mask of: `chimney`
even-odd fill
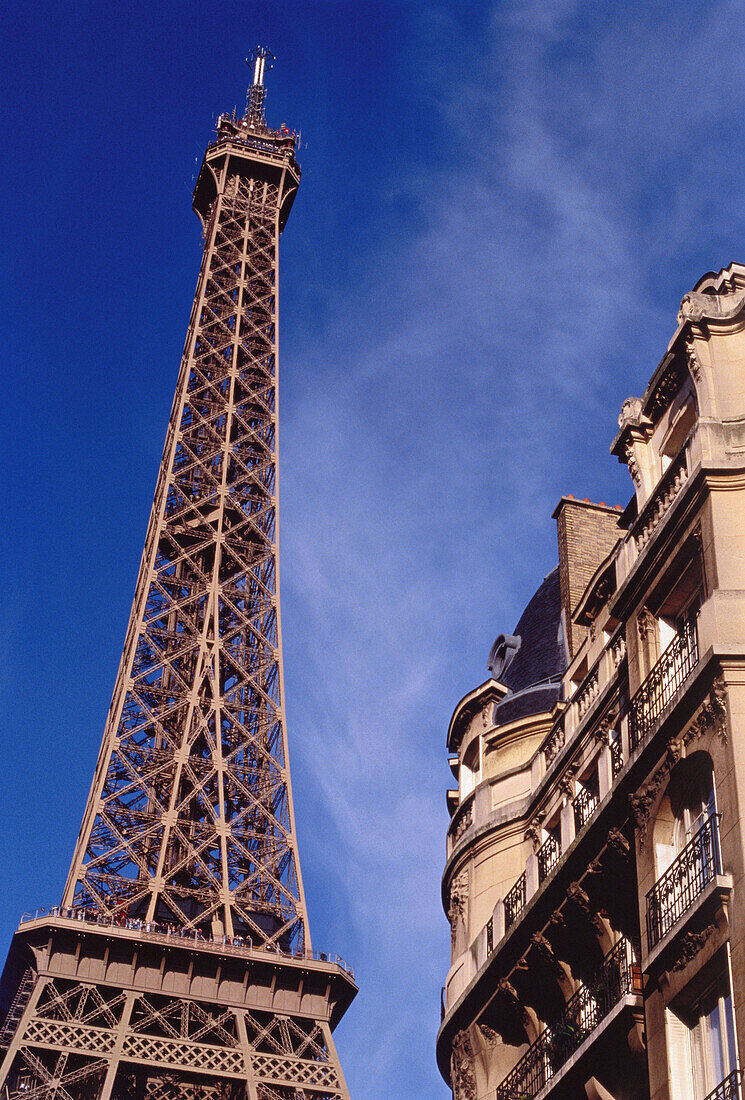
[[[572,622],[572,614],[594,573],[613,548],[620,537],[618,523],[621,513],[620,507],[611,507],[603,503],[597,504],[587,500],[578,500],[568,495],[562,497],[553,513],[557,523],[560,589],[562,613],[571,660],[586,636],[587,628]]]

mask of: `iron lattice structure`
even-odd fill
[[[266,50],[258,50],[245,117],[222,116],[197,180],[193,204],[204,225],[205,248],[125,644],[104,737],[62,904],[51,913],[21,922],[1,982],[6,1015],[0,1041],[5,1050],[0,1079],[6,1100],[111,1100],[329,1100],[348,1097],[330,1032],[357,990],[342,960],[311,952],[295,834],[285,723],[279,595],[277,483],[278,244],[300,181],[293,133],[268,129],[263,112]]]

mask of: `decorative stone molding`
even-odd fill
[[[469,885],[469,875],[467,867],[457,876],[453,879],[450,889],[450,900],[447,914],[451,927],[451,946],[454,948],[458,923],[461,919],[465,923],[467,916]]]
[[[590,915],[591,910],[590,907],[589,897],[578,882],[574,881],[569,884],[566,893],[567,898],[575,903],[586,915]]]
[[[726,706],[726,687],[722,678],[719,677],[713,681],[710,691],[699,708],[694,718],[682,736],[672,737],[668,740],[665,756],[646,783],[642,785],[635,794],[630,795],[630,802],[639,838],[639,845],[643,848],[650,813],[661,787],[678,761],[685,756],[687,747],[693,740],[715,732],[726,745],[727,741]]]
[[[620,634],[614,641],[611,648],[611,655],[613,663],[615,669],[618,669],[626,655],[626,642],[624,634]]]
[[[451,1083],[455,1100],[477,1100],[477,1085],[473,1062],[474,1062],[474,1053],[471,1041],[467,1031],[460,1029],[453,1038],[451,1053]]]
[[[496,987],[497,991],[503,995],[516,1005],[520,1005],[520,1000],[517,991],[507,978],[500,978],[497,982]]]

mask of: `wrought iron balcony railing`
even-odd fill
[[[590,820],[598,806],[598,796],[590,789],[584,787],[575,797],[572,802],[576,833]]]
[[[561,850],[559,841],[550,835],[537,852],[538,875],[540,884],[544,881],[558,862],[561,854]]]
[[[514,923],[518,915],[525,906],[527,897],[525,872],[523,872],[514,885],[504,897],[505,931]]]
[[[656,946],[704,891],[707,886],[721,871],[719,848],[719,815],[711,815],[705,822],[647,894],[647,926],[649,951]]]
[[[664,651],[644,682],[632,698],[629,711],[629,743],[631,752],[646,738],[660,714],[675,697],[698,660],[697,638],[694,622],[688,620],[670,644]]]
[[[641,974],[629,942],[622,938],[605,958],[596,981],[589,986],[582,985],[567,1004],[562,1017],[551,1026],[546,1028],[496,1089],[496,1100],[530,1100],[543,1089],[622,998],[627,995],[641,993]]]
[[[740,1100],[740,1086],[742,1073],[739,1069],[735,1069],[718,1085],[707,1096],[704,1100]]]

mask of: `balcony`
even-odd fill
[[[559,841],[551,835],[538,850],[536,854],[537,859],[539,884],[545,880],[558,862],[561,854],[561,847]]]
[[[718,828],[720,815],[711,815],[704,823],[657,882],[647,894],[647,918],[648,950],[652,950],[704,892],[707,886],[721,873]]]
[[[504,902],[505,932],[513,923],[526,904],[527,894],[526,874],[523,872],[509,892],[505,895]]]
[[[641,975],[629,942],[623,939],[606,956],[596,980],[589,986],[581,985],[577,992],[568,1002],[561,1018],[551,1026],[547,1027],[497,1088],[494,1100],[531,1100],[545,1088],[624,997],[641,994]]]
[[[638,552],[642,551],[654,533],[688,479],[688,469],[686,448],[683,449],[664,474],[651,498],[641,511],[634,528],[634,538]]]
[[[590,819],[594,814],[599,802],[597,794],[588,788],[583,788],[576,796],[573,801],[573,812],[576,832],[578,833]]]
[[[693,621],[688,621],[664,651],[642,685],[634,695],[629,706],[629,745],[632,752],[646,739],[660,715],[676,696],[698,660],[698,648],[695,627]]]
[[[741,1093],[740,1084],[742,1074],[740,1070],[738,1069],[733,1071],[714,1089],[708,1094],[705,1100],[740,1100]]]

